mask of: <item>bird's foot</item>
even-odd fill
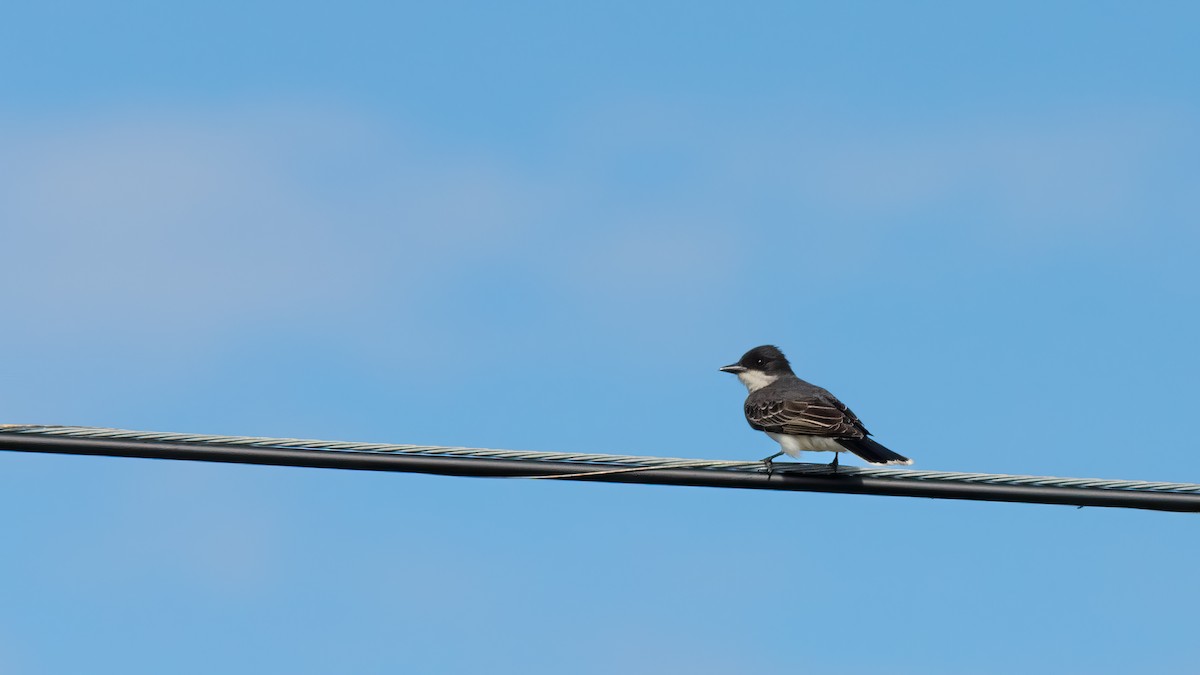
[[[837,474],[839,465],[839,454],[835,452],[835,456],[833,460],[829,465],[832,469],[832,473]]]
[[[773,460],[783,454],[783,451],[775,454],[761,460],[759,460],[763,462],[765,470],[769,479],[773,474]]]

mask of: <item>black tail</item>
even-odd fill
[[[912,464],[912,460],[903,456],[868,438],[858,439],[838,439],[838,443],[848,450],[871,464],[902,464],[907,465]]]

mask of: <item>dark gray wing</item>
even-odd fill
[[[793,435],[809,435],[839,438],[862,438],[870,434],[854,413],[832,395],[776,400],[747,400],[745,407],[746,418],[752,428],[763,431]]]

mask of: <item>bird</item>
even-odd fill
[[[798,458],[802,451],[830,451],[835,454],[830,466],[837,472],[839,453],[850,452],[872,464],[911,464],[912,460],[897,453],[870,438],[870,433],[856,415],[829,391],[797,377],[785,355],[774,345],[763,345],[747,351],[738,362],[719,368],[721,372],[734,373],[749,391],[744,406],[746,420],[753,429],[763,431],[780,445],[781,451],[762,460],[770,473],[774,459],[784,454]]]

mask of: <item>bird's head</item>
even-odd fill
[[[750,350],[744,354],[738,362],[720,368],[721,372],[735,373],[745,386],[752,392],[769,385],[783,375],[793,372],[787,359],[777,347],[770,345],[763,345]]]

